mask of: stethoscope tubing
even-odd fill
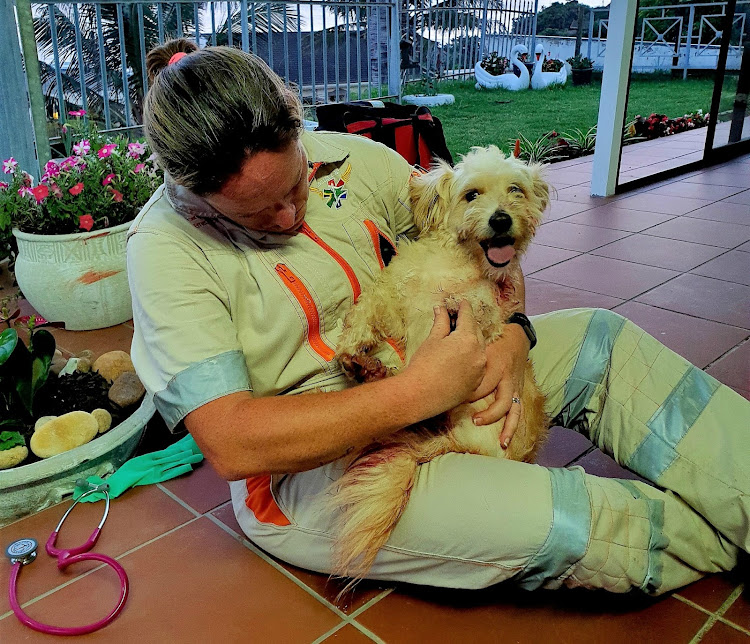
[[[26,614],[18,601],[16,592],[17,580],[22,564],[18,562],[12,565],[9,581],[9,600],[11,608],[18,619],[31,629],[47,634],[69,636],[83,635],[96,631],[114,620],[123,609],[129,593],[129,582],[126,574],[121,565],[110,557],[96,553],[82,553],[66,558],[60,570],[71,564],[86,560],[97,560],[113,568],[118,575],[121,586],[121,595],[118,603],[112,611],[104,618],[94,623],[82,626],[72,627],[63,627],[45,624],[35,620]]]
[[[84,561],[98,561],[112,568],[119,576],[121,593],[118,603],[106,617],[92,624],[74,627],[63,627],[46,624],[35,620],[26,614],[18,601],[17,594],[17,581],[23,562],[19,560],[13,560],[9,581],[9,603],[16,617],[29,628],[47,634],[69,636],[84,635],[95,631],[109,624],[123,609],[129,593],[129,580],[123,567],[112,557],[97,553],[87,552],[95,544],[108,514],[110,501],[108,492],[104,489],[106,502],[103,518],[86,543],[82,546],[72,549],[57,549],[55,545],[58,534],[65,520],[82,498],[98,491],[98,487],[86,492],[67,510],[50,537],[46,545],[47,554],[57,558],[57,566],[60,571],[72,564]],[[31,540],[35,549],[37,543]],[[34,560],[32,556],[26,563]]]

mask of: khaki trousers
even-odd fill
[[[558,424],[583,432],[595,445],[653,484],[591,476],[579,468],[550,468],[475,455],[447,454],[421,466],[407,507],[386,546],[380,552],[368,577],[375,579],[456,588],[479,588],[510,579],[525,589],[585,586],[624,593],[635,587],[655,596],[695,581],[705,574],[734,568],[739,549],[750,550],[750,402],[674,353],[629,321],[607,310],[574,309],[534,317],[539,342],[531,354],[540,388],[547,395],[549,411]],[[332,519],[324,502],[327,488],[341,474],[341,463],[335,462],[308,472],[273,478],[272,495],[290,524],[282,526],[257,520],[245,503],[247,489],[243,482],[231,483],[233,503],[238,521],[251,540],[274,556],[300,567],[330,573]]]

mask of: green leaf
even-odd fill
[[[0,335],[0,366],[8,360],[15,349],[18,342],[18,336],[15,329],[5,329]]]
[[[31,363],[25,372],[24,377],[19,377],[16,386],[16,390],[24,406],[29,414],[33,415],[33,404],[35,395],[47,380],[55,348],[54,336],[46,330],[39,330],[34,332],[32,339]]]
[[[22,435],[17,431],[2,431],[0,434],[0,451],[3,451],[11,449],[17,446],[25,446],[25,441]]]

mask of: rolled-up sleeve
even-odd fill
[[[134,333],[131,354],[138,375],[170,429],[174,430],[190,412],[211,401],[231,393],[252,390],[245,359],[231,315],[231,303],[227,292],[208,258],[199,247],[168,233],[140,230],[129,237],[127,248],[128,274],[133,303]]]

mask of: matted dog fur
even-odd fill
[[[400,243],[398,253],[348,313],[336,353],[347,373],[361,382],[381,378],[403,369],[433,328],[433,307],[444,304],[455,315],[463,299],[470,303],[479,327],[488,345],[501,336],[505,320],[520,306],[515,294],[520,274],[519,259],[532,239],[548,203],[548,186],[542,176],[542,166],[507,157],[497,147],[473,148],[454,169],[443,163],[429,173],[412,179],[411,196],[414,220],[421,233],[418,241]],[[334,548],[334,573],[344,577],[363,578],[389,537],[407,503],[419,465],[448,452],[472,453],[531,462],[549,426],[530,361],[526,369],[519,426],[507,450],[499,443],[503,422],[475,427],[471,415],[488,407],[494,400],[494,393],[475,403],[463,404],[435,419],[406,428],[353,454],[346,471],[334,487],[332,501],[338,509],[337,542]],[[403,349],[402,360],[390,347],[394,342]]]

